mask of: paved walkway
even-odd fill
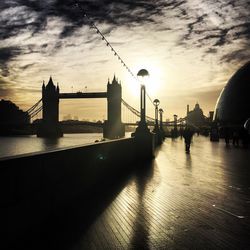
[[[145,169],[139,170],[131,176],[117,194],[113,197],[113,201],[93,219],[87,229],[74,243],[71,249],[174,249],[250,249],[250,150],[232,147],[226,148],[223,141],[211,143],[207,137],[194,137],[190,155],[184,152],[184,142],[180,139],[173,140],[167,139],[160,149],[156,158],[152,164]]]

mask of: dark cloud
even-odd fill
[[[206,53],[210,54],[209,53],[213,54],[217,53],[218,50],[215,48],[209,48],[206,50]]]
[[[178,16],[181,20],[185,20],[186,23],[183,28],[183,33],[177,45],[186,47],[187,48],[200,47],[205,48],[205,53],[212,53],[217,52],[219,47],[226,46],[237,40],[242,40],[243,44],[247,41],[249,45],[248,50],[250,49],[250,44],[248,41],[250,37],[250,1],[244,0],[230,0],[218,1],[208,0],[210,1],[200,0],[200,6],[189,8],[187,4],[183,3],[179,8]]]
[[[233,34],[233,39],[245,38],[249,39],[250,37],[250,18],[249,16],[248,22],[243,23],[238,25],[232,26],[231,30]]]
[[[54,18],[58,17],[66,21],[59,24],[62,26],[62,31],[58,38],[58,41],[53,45],[46,43],[42,45],[32,44],[25,47],[23,44],[20,48],[6,47],[2,48],[0,52],[0,65],[3,76],[8,76],[9,72],[8,66],[9,62],[22,52],[23,54],[38,53],[52,55],[62,48],[64,45],[61,40],[73,35],[75,30],[85,24],[90,26],[90,20],[83,16],[85,11],[90,16],[92,21],[107,23],[112,26],[103,32],[108,35],[115,26],[123,25],[128,26],[141,23],[152,22],[151,16],[161,12],[166,3],[162,0],[158,1],[138,1],[118,0],[114,1],[108,0],[78,0],[78,7],[75,0],[11,0],[4,0],[0,2],[0,40],[4,40],[10,38],[29,32],[33,35],[43,32],[46,29],[48,17]],[[89,39],[91,43],[94,40]]]
[[[250,22],[246,22],[238,25],[232,25],[228,28],[219,28],[211,30],[207,30],[199,31],[200,34],[205,34],[197,41],[201,44],[205,44],[208,41],[213,41],[212,46],[215,47],[226,45],[231,43],[235,40],[240,39],[248,40],[250,37]]]
[[[43,22],[40,18],[40,14],[34,11],[22,4],[18,1],[9,1],[5,0],[2,2],[1,0],[0,7],[1,12],[0,27],[0,39],[4,39],[15,36],[24,31],[37,29]]]
[[[17,47],[2,47],[4,48],[0,48],[0,66],[1,74],[3,77],[7,77],[9,74],[9,72],[8,63],[21,53],[21,50]]]
[[[193,35],[199,34],[207,30],[206,26],[207,22],[208,14],[196,15],[188,7],[186,0],[171,0],[167,1],[159,0],[147,0],[143,1],[125,0],[60,0],[15,0],[11,1],[5,0],[0,2],[0,7],[6,18],[1,19],[0,24],[0,32],[2,39],[17,35],[18,33],[28,29],[32,30],[34,33],[42,31],[46,26],[47,17],[62,17],[67,23],[60,34],[61,38],[67,37],[72,35],[75,29],[89,22],[84,16],[83,10],[91,17],[93,21],[109,23],[115,25],[125,25],[129,26],[135,24],[142,24],[148,22],[154,22],[153,15],[160,15],[165,11],[169,12],[175,10],[179,10],[177,17],[187,19],[186,27],[182,27],[186,32],[182,38],[185,41],[191,40]],[[249,36],[249,24],[246,19],[249,21],[249,15],[243,14],[243,10],[250,9],[250,1],[226,0],[217,2],[201,0],[201,4],[206,3],[217,6],[217,8],[213,14],[224,20],[231,14],[228,10],[228,6],[231,6],[232,10],[236,9],[239,13],[239,17],[237,21],[242,20],[241,26],[244,29],[237,34],[238,36],[245,35]],[[220,30],[220,35],[216,35],[218,39],[213,46],[222,46],[226,41],[226,36],[229,30],[218,27],[217,31]],[[214,36],[212,30],[210,36],[205,36],[204,41]],[[15,16],[14,20],[11,18],[14,14]],[[201,30],[201,23],[203,28]],[[78,7],[76,4],[78,1]]]
[[[0,8],[4,14],[5,18],[1,19],[0,24],[0,35],[2,39],[17,35],[18,33],[28,29],[31,29],[34,33],[42,31],[46,25],[47,17],[55,16],[64,18],[68,24],[64,28],[61,34],[61,38],[72,35],[73,31],[78,27],[89,22],[84,16],[84,11],[91,17],[93,21],[104,22],[117,25],[130,25],[133,23],[144,23],[150,21],[152,21],[151,16],[155,14],[161,13],[164,6],[169,5],[162,0],[158,1],[139,1],[117,0],[113,1],[109,0],[81,0],[77,1],[71,0],[39,0],[35,1],[31,0],[15,0],[11,1],[5,0],[0,2]],[[12,18],[14,14],[16,18]],[[78,1],[78,7],[76,4]]]
[[[187,24],[187,32],[183,37],[184,41],[190,40],[192,37],[193,33],[197,33],[195,34],[199,33],[199,31],[195,29],[196,25],[203,23],[204,19],[207,15],[205,14],[202,16],[196,17],[198,18],[194,21]]]
[[[143,1],[123,0],[57,0],[15,0],[11,1],[5,0],[0,2],[0,8],[6,17],[0,20],[0,35],[2,39],[17,35],[20,32],[30,29],[35,33],[43,31],[46,26],[48,17],[62,17],[67,23],[60,34],[60,38],[64,38],[70,36],[74,33],[75,29],[90,22],[84,16],[83,11],[87,13],[93,21],[102,22],[117,25],[131,26],[148,22],[154,22],[153,15],[161,15],[165,10],[169,13],[174,10],[179,10],[177,15],[179,19],[183,18],[187,20],[186,27],[182,27],[186,32],[181,39],[183,44],[193,39],[193,35],[201,34],[207,31],[207,22],[208,14],[198,15],[194,13],[189,8],[186,0],[171,0],[167,1],[159,0],[147,0]],[[228,5],[232,8],[237,8],[239,15],[239,20],[242,20],[242,31],[235,33],[235,36],[249,36],[249,23],[246,22],[249,15],[240,15],[245,9],[250,9],[250,5],[249,1],[227,0],[217,2],[201,0],[201,4],[206,3],[217,6],[213,14],[224,20],[232,13],[228,13]],[[219,27],[208,35],[200,37],[199,41],[217,38],[213,46],[223,46],[227,41],[226,37],[229,30]],[[15,15],[14,21],[11,15]]]
[[[200,5],[194,6],[190,1],[182,0],[103,0],[13,0],[2,0],[0,3],[0,40],[4,40],[10,38],[29,32],[34,35],[46,31],[48,18],[60,18],[61,32],[58,36],[58,41],[53,45],[46,41],[43,45],[32,44],[25,47],[20,45],[20,48],[6,47],[2,48],[0,52],[0,65],[3,77],[9,75],[8,63],[21,53],[25,54],[34,53],[39,53],[52,55],[64,47],[76,46],[72,42],[69,44],[63,43],[63,39],[76,35],[75,30],[84,25],[90,25],[90,20],[83,16],[85,11],[93,22],[109,24],[107,29],[102,32],[106,35],[118,26],[123,26],[132,27],[138,25],[150,24],[155,23],[155,31],[181,31],[182,35],[176,45],[186,48],[192,48],[197,47],[204,48],[204,53],[215,54],[223,47],[239,39],[246,43],[250,37],[250,2],[246,0],[223,0],[219,1],[211,0],[200,0]],[[236,52],[232,52],[231,54],[222,56],[221,60],[225,62],[229,62],[236,56]],[[176,28],[174,23],[168,21],[173,17],[183,22],[183,27]],[[211,15],[221,21],[219,25],[211,25]],[[239,60],[246,57],[247,54],[239,47]],[[166,18],[161,25],[157,26],[157,19],[160,15]],[[89,37],[85,43],[92,43],[93,39]],[[202,9],[202,4],[207,7]],[[250,44],[246,49],[250,50]]]
[[[72,35],[74,32],[74,28],[76,28],[72,25],[66,25],[63,29],[63,30],[60,35],[60,38],[68,37]]]
[[[29,63],[31,64],[27,64],[25,65],[20,67],[21,70],[25,70],[37,64],[35,63]]]
[[[233,62],[235,63],[239,62],[243,63],[249,61],[250,57],[250,53],[249,48],[244,48],[242,49],[236,50],[229,53],[225,55],[221,58],[221,62],[231,63]]]
[[[1,89],[3,89],[10,85],[10,83],[7,79],[6,81],[6,78],[0,76],[0,87],[1,95],[3,90]]]

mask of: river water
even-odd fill
[[[93,143],[97,140],[100,141],[103,137],[103,133],[81,133],[77,134],[64,134],[64,136],[60,138],[54,139],[43,138],[39,138],[35,135],[27,136],[0,137],[0,158],[19,155],[28,153],[41,152],[46,152],[50,150],[58,149],[73,146],[84,145]],[[127,131],[125,137],[130,137],[131,133]]]
[[[64,136],[60,138],[56,139],[39,138],[34,135],[30,136],[0,137],[0,158],[11,156],[14,156],[27,153],[39,152],[43,152],[55,149],[63,148],[71,146],[83,145],[86,144],[93,143],[97,140],[101,140],[104,134],[100,133],[82,133],[80,134],[64,134]]]

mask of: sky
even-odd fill
[[[77,1],[67,0],[0,0],[0,99],[6,99],[15,102],[21,109],[26,110],[38,101],[41,97],[41,88],[43,80],[47,83],[51,75],[55,84],[59,84],[60,92],[95,91],[106,91],[106,86],[108,79],[112,80],[114,75],[122,82],[122,98],[135,108],[139,109],[139,85],[114,55],[110,49],[91,26],[91,21],[84,16],[84,11],[96,25],[135,75],[139,70],[144,68],[148,70],[150,75],[146,89],[152,100],[156,98],[160,100],[160,106],[164,111],[164,118],[172,119],[175,113],[180,117],[185,116],[187,103],[191,110],[198,101],[205,115],[215,107],[216,101],[222,89],[235,71],[250,59],[250,0],[143,0],[139,1],[129,0],[81,0]],[[70,114],[80,119],[99,120],[106,119],[106,99],[101,99],[60,100],[60,119]],[[147,114],[153,116],[154,108],[148,98],[147,105]]]

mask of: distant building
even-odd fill
[[[214,113],[214,111],[209,111],[209,115],[208,120],[210,123],[213,121]]]
[[[189,105],[187,105],[187,124],[189,124],[191,125],[199,128],[205,125],[206,121],[205,117],[201,108],[200,107],[200,106],[197,102],[193,110],[191,111],[189,111]]]

